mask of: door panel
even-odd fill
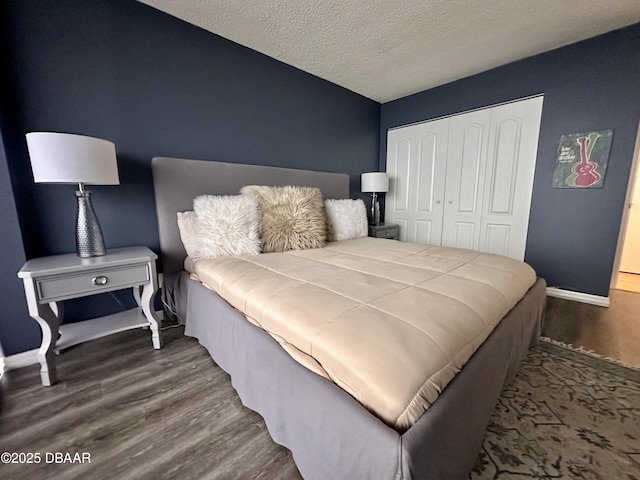
[[[417,166],[418,188],[416,192],[417,196],[417,212],[427,213],[433,210],[435,200],[433,196],[435,187],[434,182],[434,177],[436,173],[437,147],[437,138],[433,132],[430,131],[425,133],[421,141],[419,159]]]
[[[413,241],[415,240],[406,238],[406,234],[408,225],[408,221],[404,218],[398,218],[392,221],[390,219],[389,223],[393,223],[398,225],[399,227],[399,240],[402,241]],[[386,218],[385,219],[385,223],[387,223]],[[405,237],[403,239],[403,233]]]
[[[484,188],[483,181],[485,175],[490,118],[490,110],[482,110],[456,116],[451,118],[449,134],[446,177],[445,198],[442,239],[442,246],[458,246],[462,248],[478,249],[478,245]],[[477,224],[477,228],[471,227]]]
[[[513,206],[516,183],[515,177],[518,158],[518,149],[522,124],[522,118],[508,117],[496,125],[495,153],[492,159],[489,189],[490,194],[489,213],[497,215],[513,215]]]
[[[543,98],[537,97],[491,108],[491,126],[489,136],[488,156],[485,181],[488,194],[485,196],[480,233],[482,250],[500,253],[520,260],[524,259],[535,168]],[[509,232],[501,237],[498,231]]]
[[[483,132],[486,130],[484,125],[474,123],[464,130],[462,137],[463,148],[461,156],[461,163],[458,196],[458,212],[471,213],[477,212],[477,204],[479,187],[480,173],[484,162],[482,149],[486,144],[483,137]]]
[[[459,248],[472,249],[476,249],[474,244],[477,238],[476,231],[478,225],[474,222],[456,222],[453,227],[454,231],[454,240],[451,246]]]
[[[486,252],[508,256],[511,230],[511,225],[507,224],[486,224],[486,234],[484,240],[484,244],[481,250]]]
[[[396,182],[391,193],[393,197],[395,207],[398,212],[403,212],[408,215],[409,195],[409,185],[408,181],[410,173],[410,159],[413,140],[405,137],[400,139],[397,145],[396,160],[395,168],[391,176]]]
[[[416,220],[415,224],[416,226],[415,230],[417,239],[432,239],[432,226],[433,222],[425,220]],[[416,241],[418,240],[413,240]]]
[[[440,244],[443,206],[444,184],[446,169],[446,155],[449,119],[445,119],[396,129],[388,131],[387,171],[390,176],[390,190],[386,197],[385,220],[390,223],[400,224],[399,240],[423,243]]]

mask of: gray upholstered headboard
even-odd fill
[[[176,217],[176,212],[192,210],[192,201],[195,196],[203,194],[228,195],[238,194],[241,187],[252,184],[281,186],[286,185],[312,186],[320,188],[325,198],[349,198],[349,176],[345,174],[320,172],[284,168],[162,157],[154,157],[152,161],[152,166],[162,263],[164,274],[182,270],[186,253],[180,239]]]

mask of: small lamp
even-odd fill
[[[385,193],[389,191],[389,175],[385,172],[371,172],[361,174],[361,192],[372,193],[372,203],[370,213],[369,224],[376,225],[380,223],[380,210],[377,198],[377,193]]]
[[[26,135],[27,143],[35,183],[47,183],[78,184],[79,188],[76,194],[78,205],[76,225],[76,250],[79,257],[91,257],[100,256],[106,253],[102,231],[91,202],[91,193],[84,188],[84,184],[105,185],[119,185],[119,178],[114,143],[102,139],[73,134],[42,132],[33,132]]]

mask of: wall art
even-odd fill
[[[558,145],[555,168],[553,174],[552,188],[603,188],[612,140],[613,130],[604,130],[583,133],[567,134],[561,136]]]

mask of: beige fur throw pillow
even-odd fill
[[[359,199],[355,200],[347,199],[329,199],[325,201],[325,209],[328,221],[329,241],[339,241],[368,236],[368,222],[366,208],[363,200]]]
[[[324,247],[326,243],[326,227],[322,194],[318,188],[294,186],[263,186],[252,185],[241,188],[241,194],[255,195],[259,200],[261,215],[261,239],[263,252],[281,252],[285,251]]]
[[[197,232],[196,236],[197,250],[201,257],[213,257],[229,255],[254,255],[260,253],[260,215],[257,198],[249,195],[220,196],[208,195],[202,195],[195,198],[193,202],[193,207],[197,217]]]

